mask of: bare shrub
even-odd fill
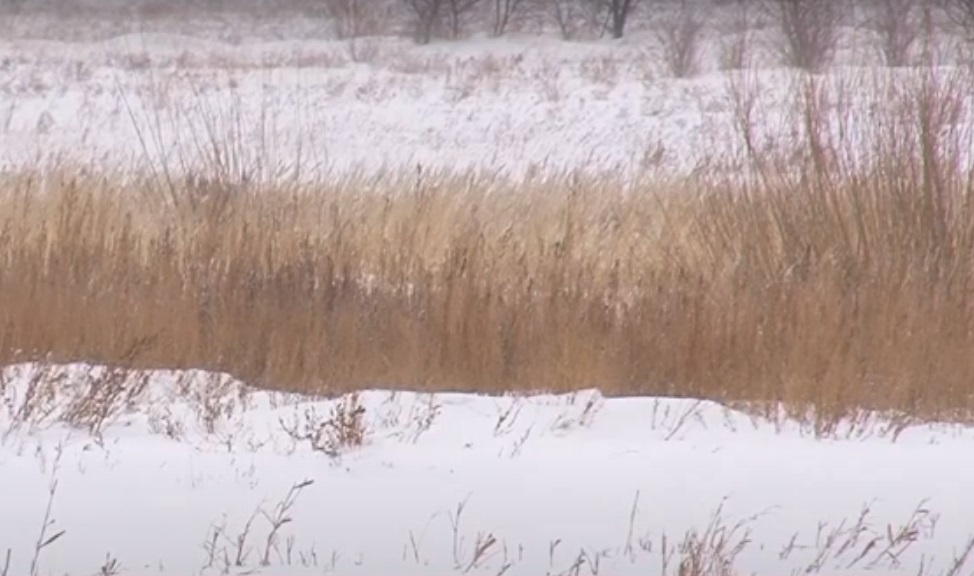
[[[960,30],[968,43],[974,43],[974,0],[940,0],[945,11],[948,17]]]
[[[751,544],[749,520],[743,520],[731,525],[725,525],[723,518],[723,503],[713,514],[710,521],[702,531],[696,530],[689,531],[678,545],[679,561],[676,571],[677,576],[732,576],[737,573],[734,567],[736,558]],[[667,558],[667,542],[664,538],[662,553]]]
[[[765,153],[760,131],[759,105],[762,88],[753,69],[734,70],[726,76],[727,97],[735,132],[741,141],[742,149],[739,167],[747,175],[755,172],[765,181],[769,180],[767,173],[773,168],[767,164],[774,159]]]
[[[614,84],[618,77],[619,73],[619,61],[610,54],[604,54],[587,58],[579,64],[579,74],[589,82],[610,85]]]
[[[752,37],[752,21],[754,0],[734,0],[728,4],[733,11],[729,21],[729,26],[725,26],[722,32],[720,59],[722,70],[743,70],[749,66]]]
[[[457,39],[461,36],[463,21],[467,14],[477,7],[480,4],[480,0],[446,0],[446,4],[450,25],[450,34],[453,39]]]
[[[837,524],[821,522],[815,536],[814,554],[802,571],[806,574],[817,574],[828,573],[832,566],[842,566],[846,569],[858,568],[869,571],[878,570],[897,570],[903,567],[902,558],[919,540],[933,538],[939,516],[929,510],[924,502],[920,502],[903,523],[887,523],[884,529],[877,530],[871,521],[872,511],[869,505],[864,505],[854,519],[845,519]],[[803,546],[798,545],[799,534],[795,534],[779,554],[780,559],[788,559]]]
[[[910,65],[913,47],[923,31],[922,21],[918,13],[922,0],[880,0],[870,7],[870,11],[874,16],[880,41],[880,51],[885,65],[892,67],[902,67]]]
[[[630,17],[642,0],[586,0],[594,5],[598,11],[605,13],[609,31],[613,39],[619,39],[623,37],[625,32],[625,28]]]
[[[694,75],[697,71],[699,64],[699,52],[701,36],[704,31],[705,23],[698,4],[689,0],[679,0],[674,12],[667,14],[657,21],[657,28],[655,33],[661,44],[663,51],[663,56],[671,73],[678,78],[684,78]]]
[[[271,551],[276,552],[280,558],[279,543],[279,534],[282,528],[293,521],[291,514],[298,497],[304,489],[314,484],[314,480],[307,479],[299,483],[292,485],[284,499],[275,506],[272,512],[263,512],[264,517],[270,525],[270,529],[266,538],[263,554],[260,561],[261,566],[266,567],[271,565]]]
[[[830,65],[834,57],[845,13],[843,0],[771,0],[769,6],[772,16],[779,25],[783,38],[783,43],[780,47],[780,53],[785,64],[792,67],[811,72],[820,72]]]
[[[415,32],[414,39],[421,44],[427,44],[431,41],[442,14],[442,10],[449,0],[403,0],[412,13],[414,18]]]
[[[308,442],[312,449],[325,454],[332,458],[337,458],[350,449],[364,445],[367,432],[364,418],[366,410],[361,404],[357,392],[345,396],[332,407],[329,418],[320,418],[313,407],[307,408],[303,419],[289,424],[281,420],[281,426],[293,439]]]
[[[920,4],[920,18],[921,24],[919,64],[922,66],[935,67],[949,63],[956,64],[956,57],[957,53],[956,46],[950,39],[951,35],[943,33],[946,22],[941,17],[947,19],[941,5],[935,0],[928,0]]]
[[[434,394],[428,394],[424,399],[415,401],[406,416],[405,422],[399,423],[398,418],[398,413],[392,418],[388,418],[384,425],[391,426],[402,425],[393,434],[403,441],[415,444],[423,434],[429,431],[441,412],[441,406],[436,400]]]
[[[559,28],[563,40],[575,40],[585,34],[602,28],[603,24],[599,12],[601,6],[592,0],[549,0],[552,14]]]
[[[362,36],[375,34],[382,29],[384,17],[388,16],[381,8],[380,3],[367,0],[325,0],[323,5],[325,14],[332,22],[336,37],[342,40],[355,39]]]
[[[133,372],[123,368],[109,368],[97,371],[90,370],[84,375],[83,382],[78,384],[80,391],[65,408],[62,419],[71,425],[84,428],[95,437],[100,437],[107,424],[140,396],[148,384],[148,374]]]
[[[292,485],[285,497],[274,505],[273,509],[268,510],[260,506],[253,512],[237,534],[229,533],[225,521],[213,525],[208,531],[202,547],[206,555],[205,569],[215,569],[224,575],[241,569],[254,567],[254,562],[250,561],[251,552],[257,549],[256,564],[262,567],[272,566],[272,552],[283,564],[292,565],[293,540],[289,537],[282,551],[280,539],[283,528],[293,522],[293,515],[298,498],[304,490],[313,485],[315,481],[309,478]],[[252,546],[248,543],[253,535],[254,522],[259,517],[263,517],[268,526],[267,533],[262,546]]]
[[[378,2],[366,0],[325,0],[325,14],[332,20],[336,37],[346,41],[349,56],[353,62],[371,61],[377,53],[376,45],[371,41],[362,37],[377,36],[382,34],[391,18],[391,14]]]
[[[493,5],[492,34],[496,37],[502,36],[506,30],[511,21],[525,5],[526,0],[493,0]]]

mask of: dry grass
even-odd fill
[[[716,507],[704,526],[680,533],[643,534],[633,539],[639,500],[637,492],[629,521],[629,530],[624,547],[596,549],[569,549],[560,538],[549,541],[547,573],[571,576],[600,573],[604,564],[614,560],[659,562],[657,572],[663,576],[734,576],[741,573],[739,557],[758,549],[772,551],[774,544],[755,541],[754,527],[770,511],[735,520],[724,512],[726,500]],[[907,518],[874,526],[873,511],[865,504],[856,516],[835,522],[820,521],[812,532],[792,533],[776,555],[778,561],[793,565],[792,573],[823,574],[836,569],[885,572],[914,572],[915,548],[935,538],[939,516],[920,503]],[[320,556],[314,543],[308,545],[308,534],[289,528],[302,510],[297,501],[305,490],[314,489],[315,480],[307,479],[293,484],[285,496],[271,507],[260,504],[241,526],[229,526],[226,519],[211,525],[202,544],[205,555],[203,569],[224,575],[255,567],[324,568],[334,572],[341,556],[336,549],[329,557]],[[474,570],[499,576],[522,567],[526,546],[487,531],[470,532],[463,515],[470,501],[465,499],[446,515],[452,536],[450,548],[454,573],[466,574]],[[45,534],[56,524],[49,518],[57,489],[57,472],[55,468],[48,493],[45,519],[31,563],[30,575],[39,575],[41,558],[64,536],[71,537],[64,529],[49,537]],[[932,572],[933,558],[921,556],[915,573],[957,576],[969,568],[974,539],[968,539],[947,562],[948,569]],[[429,566],[430,561],[413,532],[409,531],[409,544],[403,547],[402,561]],[[123,565],[109,553],[97,575],[123,574]],[[0,576],[8,575],[12,553],[8,548]]]
[[[629,183],[609,175],[509,181],[495,174],[405,173],[349,176],[311,184],[237,181],[227,171],[181,179],[68,166],[0,175],[0,361],[83,360],[129,367],[193,367],[225,371],[260,386],[306,391],[345,391],[377,386],[470,391],[565,390],[597,386],[609,394],[663,394],[733,401],[780,401],[803,413],[810,405],[826,423],[862,407],[903,411],[923,418],[968,418],[974,405],[974,311],[968,296],[974,285],[974,209],[969,201],[974,175],[964,164],[963,151],[971,149],[962,71],[946,76],[930,72],[886,85],[888,108],[855,113],[843,105],[842,92],[864,86],[829,86],[813,75],[796,85],[795,131],[800,136],[785,153],[761,153],[753,143],[751,108],[738,106],[751,180],[709,165],[688,175],[653,174]]]

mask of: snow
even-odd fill
[[[661,62],[659,42],[638,33],[623,42],[564,42],[549,35],[471,40],[467,42],[415,46],[405,39],[365,38],[352,43],[334,40],[257,38],[229,42],[216,32],[196,37],[166,27],[157,31],[125,32],[84,42],[14,37],[0,42],[0,90],[6,101],[0,112],[0,162],[8,165],[70,159],[123,165],[165,162],[174,171],[205,164],[214,139],[244,168],[273,172],[299,165],[337,172],[421,165],[457,169],[476,167],[520,175],[528,170],[582,169],[631,173],[659,167],[688,168],[705,159],[726,158],[742,151],[729,95],[731,73],[721,69],[719,41],[705,44],[698,76],[675,79]],[[760,118],[756,129],[766,143],[781,146],[795,137],[787,113],[794,97],[790,89],[799,75],[775,65],[773,53],[755,49],[754,91]],[[832,76],[850,83],[875,81],[901,85],[906,70],[879,71],[865,49],[844,51]],[[883,96],[883,90],[863,90],[851,83],[850,107],[862,124]]]
[[[872,537],[908,524],[917,506],[923,508],[915,541],[897,563],[878,558],[881,573],[915,573],[923,556],[929,568],[943,571],[969,536],[974,468],[966,463],[974,431],[957,425],[914,425],[894,435],[879,418],[824,437],[793,421],[760,419],[711,402],[656,398],[603,398],[594,390],[559,396],[504,397],[376,391],[361,393],[366,443],[330,456],[293,431],[326,420],[341,400],[253,390],[227,376],[197,372],[154,372],[124,375],[120,388],[134,391],[95,436],[70,418],[71,408],[113,373],[96,367],[19,365],[6,367],[0,460],[2,472],[0,544],[13,550],[11,574],[25,574],[44,515],[52,479],[57,479],[50,535],[63,529],[66,533],[41,553],[42,573],[92,573],[110,554],[131,574],[221,574],[228,553],[231,573],[296,574],[459,574],[472,560],[477,535],[496,537],[496,551],[471,573],[497,574],[505,562],[502,547],[507,547],[508,574],[563,573],[584,551],[611,574],[652,574],[661,571],[663,535],[673,547],[691,530],[703,531],[718,510],[725,530],[743,521],[750,543],[734,561],[739,573],[785,573],[811,566],[826,534],[844,524],[848,531],[864,506],[871,508],[859,544],[824,565],[826,574],[864,573],[864,565],[845,570]],[[271,518],[294,484],[312,482],[298,492],[270,555],[270,566],[261,567]],[[34,414],[16,419],[32,383],[40,401]],[[252,518],[241,567],[233,567],[238,537]],[[803,548],[783,559],[778,556],[795,534]],[[218,532],[213,562],[204,545]],[[880,557],[878,544],[862,564]]]
[[[789,418],[761,419],[712,402],[661,398],[602,398],[593,390],[565,396],[498,397],[364,391],[366,443],[332,457],[291,433],[325,421],[340,401],[259,391],[219,374],[167,371],[124,376],[134,395],[118,399],[110,419],[85,423],[72,413],[105,375],[98,367],[18,365],[3,369],[0,421],[0,554],[11,549],[10,574],[27,574],[49,501],[54,519],[45,536],[65,533],[40,552],[40,574],[90,574],[114,557],[129,574],[451,574],[464,572],[490,574],[658,574],[664,570],[664,540],[670,553],[695,529],[713,546],[723,537],[749,540],[733,564],[738,573],[780,574],[815,570],[816,556],[825,548],[824,574],[881,573],[943,573],[971,535],[974,431],[950,424],[917,424],[901,430],[895,417],[868,414],[825,436]],[[422,165],[455,169],[475,167],[517,174],[532,169],[622,170],[692,166],[704,155],[733,155],[738,149],[726,75],[709,52],[699,76],[671,79],[644,41],[563,43],[550,37],[523,36],[419,47],[398,39],[361,40],[358,63],[351,58],[348,43],[282,34],[299,25],[289,20],[261,39],[193,23],[199,34],[173,29],[135,33],[92,22],[89,38],[70,38],[78,31],[0,38],[0,164],[11,166],[68,159],[111,167],[165,161],[176,170],[207,161],[208,130],[236,156],[241,171],[309,165],[336,171]],[[795,73],[766,65],[753,74],[766,140],[780,143],[790,136],[785,114]],[[888,539],[904,524],[916,528],[915,541],[899,558],[885,552]],[[875,71],[848,53],[835,77],[864,78]],[[478,535],[497,538],[483,565],[472,566]],[[851,106],[868,111],[882,95],[864,90]],[[289,519],[268,547],[271,520],[277,512]],[[278,509],[294,486],[308,480],[285,512]],[[869,510],[861,534],[855,523],[865,505]],[[719,510],[718,531],[703,534]]]

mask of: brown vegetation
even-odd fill
[[[610,175],[508,180],[496,174],[452,174],[424,171],[324,180],[316,184],[250,184],[198,176],[172,181],[62,166],[48,171],[4,174],[0,183],[0,360],[82,360],[137,367],[193,367],[222,370],[261,386],[299,390],[351,390],[377,386],[489,392],[569,389],[596,386],[610,394],[657,394],[754,401],[781,401],[800,409],[814,405],[822,415],[838,416],[859,407],[900,410],[926,417],[967,418],[974,406],[974,306],[974,208],[969,201],[974,175],[962,155],[973,147],[964,114],[965,73],[938,74],[929,70],[888,84],[888,110],[869,112],[869,123],[832,102],[826,80],[807,75],[797,88],[793,121],[800,138],[786,154],[759,152],[743,83],[735,94],[741,137],[751,153],[732,171],[712,163],[688,175],[649,174],[631,183]]]

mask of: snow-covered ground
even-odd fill
[[[897,426],[875,415],[823,437],[788,419],[759,420],[714,403],[660,398],[602,399],[595,392],[526,398],[363,392],[365,444],[331,456],[304,436],[330,420],[337,402],[250,390],[219,375],[152,373],[139,394],[119,400],[88,388],[92,372],[78,365],[42,375],[35,366],[13,366],[3,371],[0,426],[0,574],[9,548],[9,575],[29,574],[36,554],[39,574],[90,574],[117,558],[126,574],[262,573],[337,574],[675,574],[681,558],[710,559],[706,574],[860,573],[945,573],[974,530],[974,466],[970,462],[974,431],[949,425]],[[109,166],[165,159],[172,168],[210,158],[214,140],[240,167],[314,165],[339,169],[423,165],[519,172],[532,166],[594,169],[692,165],[700,156],[736,152],[732,106],[718,48],[706,50],[699,75],[686,80],[670,78],[651,45],[638,41],[565,43],[550,37],[521,36],[417,47],[402,39],[360,40],[353,60],[349,43],[317,39],[229,38],[197,24],[193,35],[175,30],[112,34],[95,23],[85,39],[52,26],[49,38],[15,34],[0,39],[0,163],[12,165],[67,158]],[[788,138],[791,72],[766,66],[754,75],[763,132],[772,144]],[[847,49],[835,74],[861,80],[876,73]],[[883,94],[852,89],[853,107],[868,111]],[[118,400],[107,420],[89,416]],[[61,534],[37,553],[36,544]],[[48,504],[51,523],[41,532]]]
[[[605,399],[592,390],[564,396],[501,397],[369,391],[360,395],[362,447],[328,446],[328,427],[316,451],[305,434],[334,419],[335,406],[352,414],[352,399],[315,399],[251,390],[227,377],[197,373],[150,373],[125,377],[79,365],[56,368],[19,365],[4,370],[4,413],[0,420],[0,545],[13,549],[11,574],[26,574],[49,502],[52,510],[46,537],[65,532],[40,553],[41,573],[89,574],[113,558],[130,574],[259,573],[338,574],[499,574],[560,574],[632,574],[660,574],[670,554],[670,574],[688,553],[688,534],[698,531],[706,559],[733,562],[733,573],[783,574],[806,569],[824,574],[915,573],[922,564],[934,574],[945,571],[972,531],[974,470],[966,456],[974,443],[974,431],[942,424],[890,429],[881,419],[838,430],[824,438],[793,422],[761,420],[710,402],[654,398]],[[125,392],[111,418],[84,420],[99,383],[111,381]],[[274,521],[289,518],[270,541]],[[494,538],[479,558],[475,549]]]
[[[500,38],[416,46],[406,39],[364,38],[352,42],[309,37],[286,39],[279,23],[247,28],[230,24],[213,28],[199,22],[187,23],[184,34],[171,25],[140,32],[93,23],[89,31],[75,23],[40,39],[42,25],[31,19],[33,35],[0,37],[0,162],[8,165],[67,158],[118,164],[165,162],[172,170],[200,162],[211,166],[215,141],[235,174],[301,165],[304,170],[428,166],[461,169],[473,166],[518,174],[529,168],[637,171],[661,167],[678,168],[741,151],[726,62],[743,36],[711,30],[700,41],[699,73],[687,79],[674,78],[662,55],[665,45],[648,32],[635,32],[625,40],[565,42],[552,35],[514,34]],[[766,29],[748,36],[748,59],[757,67],[750,76],[758,134],[767,139],[762,145],[781,147],[794,136],[794,71],[782,69]],[[905,72],[876,68],[875,39],[863,30],[846,30],[833,75],[844,79],[843,114],[864,116],[889,97],[875,82],[901,83]],[[942,61],[952,64],[962,57],[943,36]],[[291,22],[297,36],[309,36],[315,26]],[[76,41],[79,29],[88,31],[85,42]]]
[[[303,157],[305,163],[335,168],[426,165],[460,169],[475,165],[514,171],[532,164],[566,167],[637,167],[660,150],[671,160],[691,157],[694,150],[731,144],[722,76],[708,76],[692,82],[658,82],[638,48],[565,46],[557,40],[483,41],[480,46],[414,48],[405,41],[388,41],[377,45],[376,65],[348,61],[345,43],[324,41],[259,43],[243,47],[171,35],[129,35],[82,46],[44,41],[21,41],[0,45],[0,88],[7,100],[0,113],[0,160],[19,163],[60,156],[126,163],[183,152],[169,163],[178,166],[201,157],[197,147],[209,144],[209,127],[228,148],[239,142],[255,143],[242,153],[246,164],[288,165]]]

